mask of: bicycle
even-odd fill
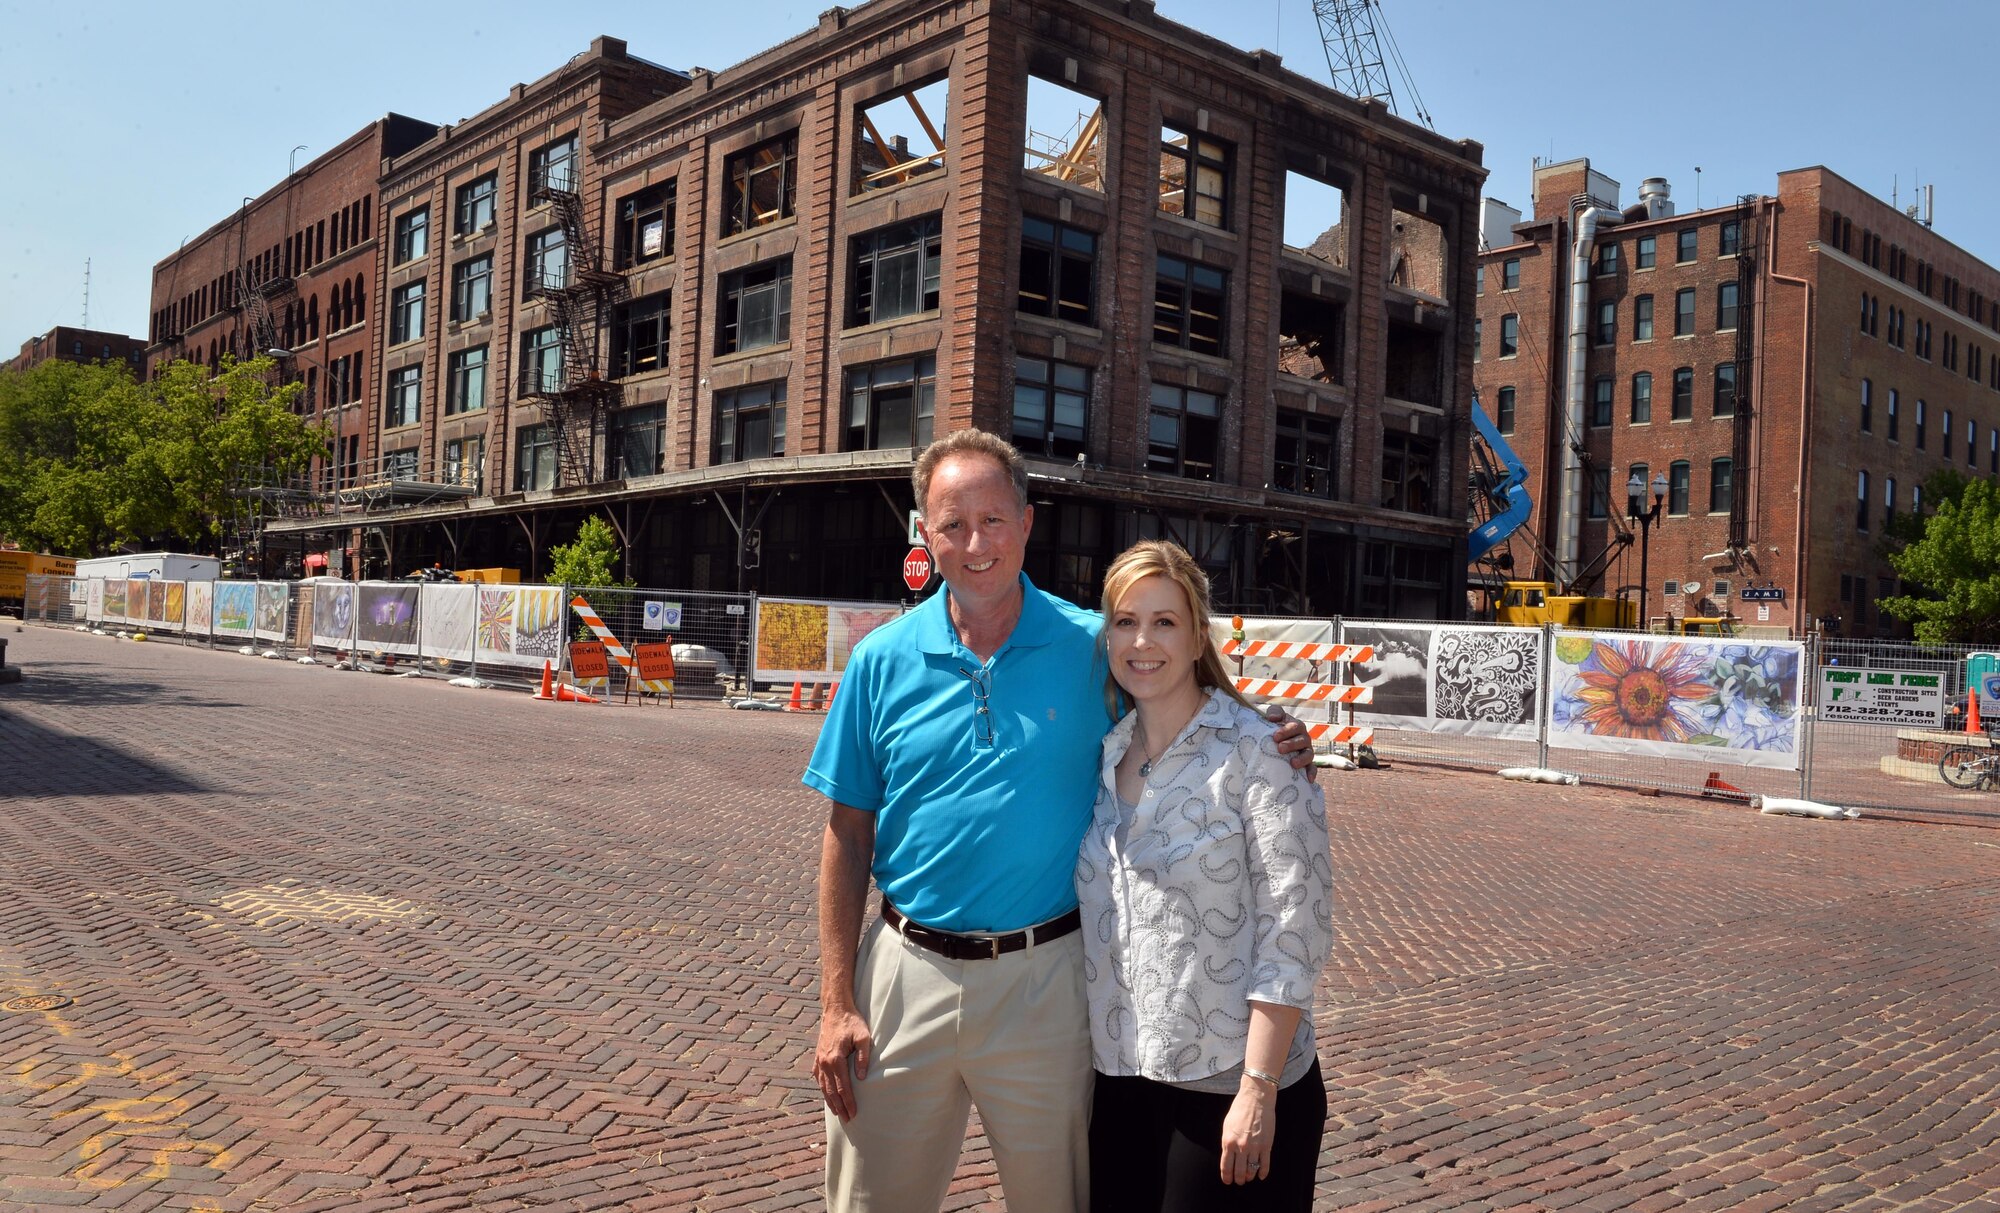
[[[1947,746],[1939,760],[1939,775],[1948,786],[1964,789],[1992,790],[2000,787],[2000,749],[1995,749],[1995,728],[1984,727],[1985,745],[1956,744]]]

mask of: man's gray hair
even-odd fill
[[[1018,503],[1024,510],[1028,503],[1026,464],[1014,446],[996,435],[974,428],[954,431],[937,439],[921,452],[915,461],[911,479],[919,514],[925,511],[929,486],[938,465],[947,457],[966,454],[983,455],[996,461],[1012,480]]]

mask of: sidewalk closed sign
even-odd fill
[[[1869,669],[1820,668],[1819,716],[1822,721],[1864,723],[1934,728],[1941,726],[1945,707],[1942,678],[1938,674]]]

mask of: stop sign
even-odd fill
[[[915,546],[907,553],[902,565],[902,575],[906,585],[912,592],[921,591],[931,578],[933,570],[930,553],[922,546]]]

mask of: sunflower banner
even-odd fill
[[[1800,763],[1803,645],[1792,642],[1749,643],[1730,639],[1634,637],[1630,633],[1558,632],[1548,689],[1549,743],[1558,747],[1796,770]]]

